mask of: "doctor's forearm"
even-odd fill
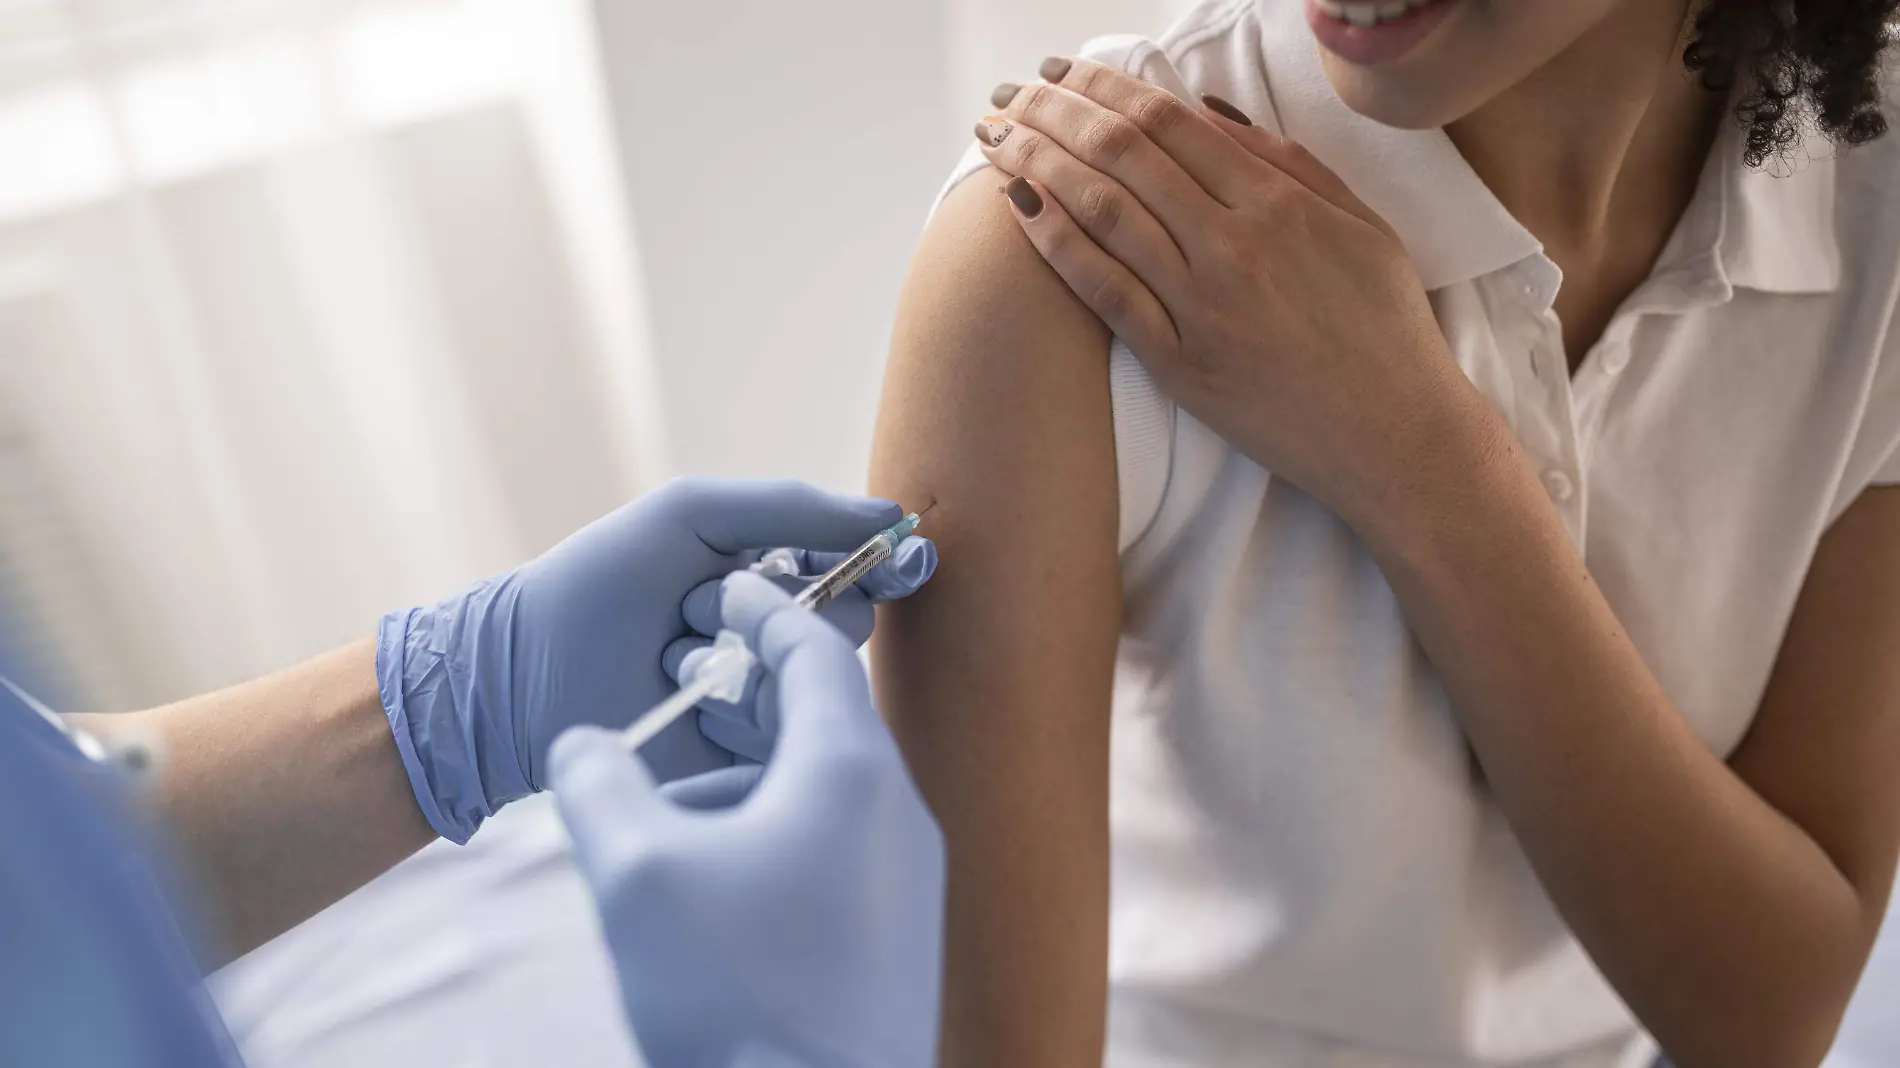
[[[1871,930],[1867,903],[1816,840],[1711,753],[1672,704],[1616,618],[1502,424],[1446,458],[1440,475],[1424,460],[1378,516],[1366,509],[1358,523],[1442,680],[1501,806],[1552,898],[1607,977],[1683,1067],[1800,1064],[1818,1061],[1855,980]]]
[[[273,938],[375,877],[436,837],[417,806],[380,701],[375,666],[375,642],[366,638],[262,679],[151,710],[123,715],[75,717],[102,737],[134,730],[156,736],[164,747],[153,798],[161,827],[181,855],[218,944],[201,948],[201,962],[207,971]]]

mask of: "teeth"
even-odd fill
[[[1435,0],[1314,0],[1318,7],[1329,16],[1361,28],[1369,28],[1400,17],[1412,10],[1425,6]]]

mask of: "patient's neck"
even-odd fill
[[[1645,277],[1693,196],[1723,109],[1723,96],[1710,91],[1681,63],[1692,10],[1690,0],[1626,3],[1565,52],[1509,90],[1447,128],[1448,135],[1497,197],[1542,243],[1566,276],[1558,308],[1574,363],[1594,341],[1621,298]]]

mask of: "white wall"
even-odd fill
[[[940,133],[946,122],[942,3],[850,0],[789,4],[776,0],[732,0],[718,5],[612,0],[597,6],[624,170],[673,461],[679,470],[724,475],[787,474],[852,489],[860,485],[891,312],[908,253],[949,155]]]
[[[795,475],[846,489],[862,486],[880,375],[899,283],[930,203],[998,82],[1031,80],[1042,58],[1105,32],[1160,32],[1181,0],[836,0],[798,4],[753,0],[706,5],[658,0],[599,0],[597,5],[642,272],[673,462],[680,470],[731,475]]]
[[[847,489],[861,486],[896,293],[928,205],[997,81],[1030,79],[1041,57],[1105,31],[1159,32],[1170,0],[820,0],[794,5],[766,0],[205,0],[161,11],[107,5],[0,22],[0,155],[19,164],[0,174],[0,368],[10,393],[0,424],[7,509],[0,511],[0,592],[24,596],[31,628],[70,670],[65,698],[108,709],[168,699],[274,669],[367,629],[378,613],[525,558],[577,524],[674,472],[797,476]]]
[[[160,702],[258,675],[370,631],[378,614],[519,562],[670,472],[620,194],[587,0],[200,0],[183,6],[37,4],[38,16],[0,19],[0,238],[0,574],[0,597],[56,663],[53,699],[106,710]]]

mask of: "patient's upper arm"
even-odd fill
[[[949,865],[943,1065],[1054,1068],[1101,1064],[1108,897],[1107,766],[1110,685],[1122,603],[1116,548],[1118,505],[1104,327],[1068,291],[1025,240],[998,191],[1002,176],[983,170],[952,191],[931,223],[904,287],[877,430],[871,489],[915,509],[935,501],[924,530],[942,549],[939,573],[920,595],[881,610],[873,652],[881,704],[948,839]]]

